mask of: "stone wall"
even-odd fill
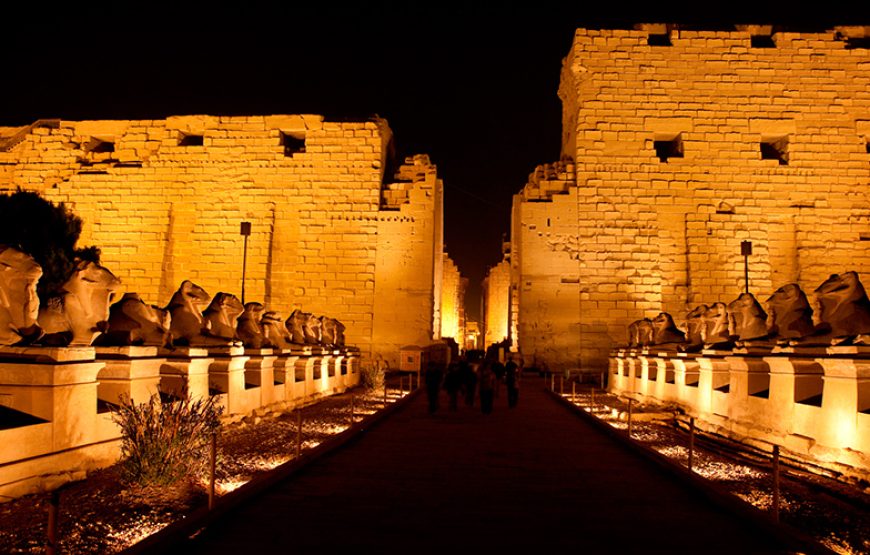
[[[813,290],[832,272],[870,270],[870,207],[866,192],[870,177],[870,52],[851,36],[862,31],[844,28],[824,33],[769,33],[770,28],[748,27],[733,31],[692,31],[649,25],[639,30],[578,30],[563,69],[559,93],[563,103],[563,163],[539,167],[521,193],[515,197],[512,228],[520,346],[524,354],[546,356],[551,367],[579,367],[596,373],[606,366],[607,351],[624,340],[627,323],[665,310],[678,317],[698,304],[733,300],[744,288],[740,241],[751,240],[755,249],[750,261],[750,289],[762,299],[789,281]]]
[[[443,258],[443,275],[441,303],[441,338],[454,338],[459,345],[464,345],[464,292],[463,279],[458,268],[445,252]]]
[[[427,156],[419,155],[407,159],[397,172],[395,182],[388,185],[384,193],[384,202],[378,223],[379,241],[375,277],[374,337],[375,350],[395,369],[399,364],[399,348],[411,344],[424,346],[433,341],[436,322],[440,327],[440,296],[443,259],[443,224],[442,207],[443,185]]]
[[[509,337],[510,287],[510,260],[504,260],[498,264],[490,268],[487,273],[482,290],[483,295],[484,338],[483,343],[484,347],[504,341]]]
[[[374,313],[414,297],[432,299],[441,282],[435,280],[433,267],[441,260],[441,188],[432,168],[401,186],[383,185],[392,131],[383,119],[335,122],[313,114],[239,117],[183,116],[143,121],[42,121],[24,128],[0,128],[0,188],[37,190],[53,201],[64,201],[86,222],[80,244],[94,244],[102,250],[104,264],[121,278],[126,289],[139,292],[147,302],[164,305],[182,280],[190,279],[210,292],[241,292],[243,240],[239,232],[240,221],[253,223],[248,243],[245,300],[258,300],[287,316],[295,308],[339,318],[347,327],[347,342],[361,347],[364,356],[393,349],[395,344],[414,342],[432,333],[432,301],[422,301],[403,315]],[[399,280],[377,286],[380,253],[389,252],[407,263],[412,259],[425,266],[427,276],[410,284]],[[421,233],[403,254],[394,234],[408,236]],[[408,332],[407,340],[379,331],[384,325]]]

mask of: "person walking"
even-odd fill
[[[496,381],[495,375],[492,369],[491,360],[485,360],[481,366],[479,372],[478,382],[481,406],[482,414],[489,414],[492,412],[494,392]]]
[[[467,406],[473,407],[478,378],[472,366],[468,361],[465,354],[460,359],[459,366],[459,370],[461,378],[462,387],[465,395],[465,402]]]
[[[499,397],[499,391],[502,383],[504,379],[505,368],[504,364],[501,363],[498,358],[494,358],[492,362],[492,370],[494,374],[495,380],[495,397]]]
[[[451,411],[456,411],[458,407],[458,396],[462,383],[462,378],[460,370],[460,364],[456,361],[454,361],[449,364],[446,375],[444,379],[444,388],[447,392],[449,397],[449,405]]]

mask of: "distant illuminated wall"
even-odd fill
[[[485,346],[501,342],[508,338],[510,309],[510,264],[508,260],[504,260],[495,266],[489,269],[485,280],[484,295],[484,306],[485,310],[484,319],[485,328],[484,337]]]
[[[280,115],[272,116],[175,116],[163,120],[81,121],[44,120],[18,128],[0,128],[0,189],[13,190],[17,187],[42,192],[49,200],[66,202],[85,222],[80,244],[99,246],[104,264],[120,277],[126,290],[138,292],[147,303],[165,305],[182,280],[191,279],[212,294],[223,291],[241,295],[243,240],[239,233],[240,221],[253,223],[247,251],[246,301],[260,301],[286,317],[295,308],[339,318],[347,327],[347,342],[360,346],[364,355],[393,352],[397,345],[427,341],[432,337],[443,244],[441,185],[426,157],[411,158],[411,173],[400,173],[397,185],[386,175],[392,134],[385,119],[334,122],[317,115]]]
[[[525,357],[542,356],[552,368],[579,368],[595,373],[606,367],[609,349],[624,342],[628,323],[666,310],[679,319],[698,304],[732,300],[745,288],[739,242],[751,239],[755,250],[750,260],[750,288],[762,301],[779,286],[795,281],[810,292],[830,274],[854,269],[870,277],[870,203],[866,194],[870,181],[870,52],[859,39],[864,29],[843,28],[823,33],[770,33],[770,27],[746,27],[733,31],[682,30],[661,25],[634,30],[578,30],[564,64],[559,91],[563,106],[562,161],[537,168],[514,201],[511,243],[519,345]]]
[[[379,245],[377,255],[375,282],[374,335],[375,351],[394,368],[398,367],[399,349],[406,345],[427,346],[435,337],[433,326],[436,318],[440,327],[440,306],[436,307],[435,302],[441,303],[441,280],[443,256],[441,208],[443,185],[437,177],[436,167],[430,163],[428,156],[419,155],[407,158],[399,168],[392,183],[388,184],[384,192],[384,201],[378,222]]]
[[[448,255],[444,252],[441,316],[441,338],[454,338],[460,346],[464,344],[464,335],[461,330],[464,318],[464,311],[462,307],[464,300],[464,291],[462,285],[462,278],[458,268]]]

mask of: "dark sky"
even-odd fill
[[[557,96],[561,59],[568,53],[575,27],[627,25],[632,21],[688,21],[707,23],[714,17],[658,7],[628,12],[626,6],[594,8],[573,2],[572,9],[490,8],[474,6],[449,11],[443,8],[391,7],[371,3],[354,7],[326,7],[327,2],[266,8],[250,2],[222,8],[216,3],[155,11],[149,3],[125,3],[123,7],[80,2],[55,12],[46,5],[0,18],[0,35],[5,43],[0,85],[0,125],[24,125],[39,118],[58,117],[71,120],[160,118],[176,114],[235,115],[285,113],[318,113],[335,117],[366,117],[375,113],[389,120],[399,156],[428,152],[445,183],[446,248],[470,282],[468,310],[475,319],[479,308],[479,289],[486,267],[499,262],[502,235],[508,232],[511,196],[520,189],[536,165],[557,160],[560,154],[561,106]],[[822,26],[863,16],[854,10],[818,9],[784,14],[782,3],[765,12],[763,3],[744,13],[717,12],[716,17],[735,22],[774,20]]]

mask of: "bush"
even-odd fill
[[[385,368],[375,363],[368,365],[363,365],[361,368],[361,376],[364,386],[373,390],[378,390],[384,388],[385,374]]]
[[[99,263],[100,250],[95,247],[76,248],[76,244],[82,231],[82,220],[68,209],[63,203],[57,205],[41,197],[38,193],[19,190],[10,195],[0,195],[0,244],[12,246],[32,256],[42,268],[43,274],[37,285],[37,292],[42,304],[49,298],[59,294],[63,285],[73,272],[77,259]]]
[[[122,433],[122,453],[121,472],[125,481],[143,486],[168,486],[184,478],[196,476],[204,471],[209,460],[208,452],[211,434],[216,433],[220,426],[221,407],[216,406],[213,398],[192,400],[188,398],[163,403],[155,393],[146,403],[136,404],[128,398],[122,398],[121,403],[113,412],[113,420],[120,425]]]

